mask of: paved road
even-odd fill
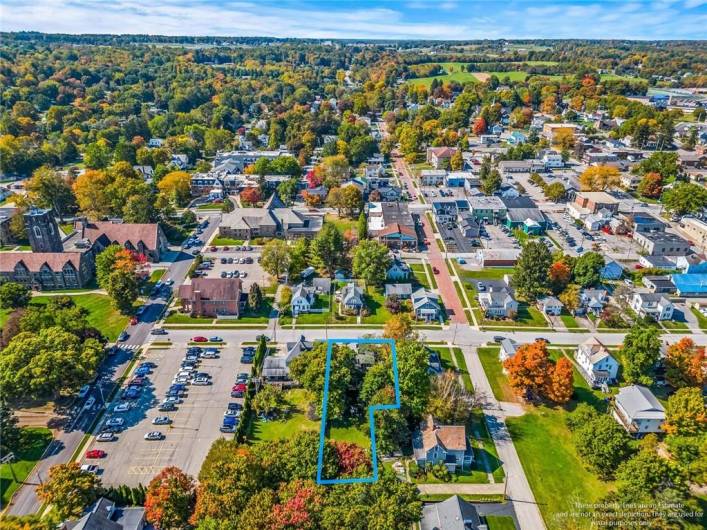
[[[505,414],[495,398],[475,348],[465,347],[462,349],[475,390],[485,397],[482,406],[490,433],[493,439],[506,476],[507,484],[507,495],[512,502],[521,530],[542,530],[546,528],[518,455],[505,423]]]
[[[145,305],[146,309],[140,317],[138,324],[125,328],[129,335],[128,339],[120,344],[120,348],[115,355],[108,356],[99,369],[97,379],[86,399],[93,396],[96,405],[88,410],[82,410],[77,414],[68,414],[66,419],[67,429],[58,432],[41,459],[27,478],[24,485],[15,492],[7,514],[14,515],[23,515],[37,513],[42,503],[36,496],[35,487],[48,477],[49,469],[54,465],[67,462],[71,457],[97,416],[104,412],[104,400],[110,392],[116,380],[122,377],[133,355],[146,341],[153,326],[160,318],[169,300],[169,292],[163,291],[160,296],[149,299]],[[178,249],[173,249],[168,257],[171,262],[162,280],[174,279],[173,290],[182,284],[194,257]],[[216,214],[210,218],[210,224],[201,237],[206,241],[217,228],[220,217]]]
[[[448,270],[446,262],[437,245],[434,232],[426,215],[419,216],[423,224],[423,228],[425,237],[430,243],[427,247],[427,252],[429,261],[433,268],[439,271],[435,276],[438,287],[439,293],[452,323],[467,324],[467,320],[462,301],[460,301]],[[405,163],[401,158],[397,157],[393,160],[398,173],[407,184],[409,189],[413,186],[411,176]]]

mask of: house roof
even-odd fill
[[[682,293],[688,292],[693,293],[691,292],[707,293],[707,273],[696,273],[691,274],[674,274],[670,277],[677,289]]]
[[[422,305],[430,303],[439,307],[439,303],[438,302],[439,298],[437,294],[431,292],[424,288],[420,288],[412,294],[411,299],[412,297],[413,307],[416,309]]]
[[[481,520],[475,507],[468,502],[463,500],[458,495],[454,495],[442,502],[426,504],[423,507],[423,514],[420,523],[421,530],[478,530],[481,524]]]
[[[116,242],[122,246],[128,241],[135,247],[140,240],[150,250],[158,248],[158,243],[159,225],[155,223],[115,223],[109,221],[105,222],[93,222],[86,225],[83,237],[95,242],[103,235],[112,242]]]
[[[665,409],[649,389],[643,386],[637,385],[622,387],[616,397],[616,401],[630,417],[632,419],[665,419]]]
[[[466,433],[464,425],[442,425],[436,424],[432,415],[428,415],[420,424],[420,431],[422,435],[422,446],[425,452],[438,445],[442,446],[445,450],[465,451],[467,447]]]
[[[589,358],[592,365],[597,363],[608,357],[612,357],[604,345],[595,337],[591,337],[579,346],[579,347]]]
[[[240,279],[234,278],[193,278],[190,284],[181,285],[178,292],[179,298],[193,299],[195,292],[200,291],[202,299],[215,300],[234,300],[239,301],[242,289],[242,283]]]
[[[30,272],[39,272],[45,263],[54,271],[58,271],[62,269],[66,263],[71,263],[76,270],[80,268],[81,252],[75,252],[45,253],[41,252],[2,252],[0,262],[0,272],[13,272],[17,264],[21,262],[25,265]]]
[[[377,235],[380,237],[396,234],[400,234],[412,238],[416,238],[416,234],[413,228],[396,223],[385,226]]]
[[[396,295],[400,297],[410,297],[412,293],[412,288],[411,284],[407,283],[398,283],[394,284],[385,284],[385,296],[388,297],[392,295]]]
[[[538,300],[538,303],[545,306],[560,306],[564,305],[560,301],[560,300],[553,296],[547,296]]]

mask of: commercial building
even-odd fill
[[[650,232],[642,233],[638,232],[634,234],[633,239],[645,250],[648,255],[655,256],[684,256],[691,253],[690,244],[687,240],[675,234],[667,232]]]
[[[204,316],[208,317],[227,316],[238,317],[246,304],[242,293],[242,283],[240,279],[232,278],[193,278],[189,284],[184,284],[179,287],[178,294],[182,311],[198,317]]]

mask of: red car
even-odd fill
[[[195,336],[197,337],[193,337],[192,340],[194,342],[200,343],[204,342],[208,342],[208,340],[206,337],[200,336]]]
[[[232,387],[231,396],[232,397],[242,397],[244,396],[246,391],[247,391],[247,385],[240,383],[242,384],[237,384]]]
[[[211,252],[215,252],[216,251],[216,247],[215,246],[211,246],[210,249]]]
[[[439,274],[439,269],[438,269],[435,267],[433,267],[433,272],[435,275]]]
[[[85,457],[89,459],[93,459],[102,458],[106,457],[107,453],[105,451],[97,449],[92,449],[94,450],[90,450],[85,453]]]
[[[223,249],[223,251],[227,251],[230,250],[229,246],[224,246]]]
[[[130,318],[130,324],[132,325],[136,325],[138,322],[138,318],[134,316]]]

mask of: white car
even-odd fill
[[[114,407],[114,412],[117,413],[128,412],[130,409],[130,404],[128,403],[120,403]]]
[[[85,398],[87,396],[91,389],[90,385],[85,385],[79,390],[78,394],[78,398],[81,399]]]
[[[189,377],[187,376],[178,376],[173,379],[173,384],[188,384],[189,382]]]
[[[83,464],[85,465],[81,465],[81,471],[84,472],[95,474],[97,474],[99,470],[98,466],[94,464]]]
[[[110,427],[123,426],[125,422],[126,421],[122,418],[110,418],[105,422],[105,426]]]
[[[99,434],[96,439],[99,442],[109,442],[113,441],[116,438],[114,434],[110,432],[105,432]]]
[[[192,384],[196,386],[207,386],[211,384],[211,382],[208,378],[204,377],[198,377],[193,380]]]
[[[147,440],[154,441],[161,440],[165,437],[164,436],[161,432],[157,431],[153,431],[149,432],[144,435],[144,439]]]
[[[171,419],[167,416],[157,416],[159,417],[155,417],[152,421],[152,424],[157,425],[166,425],[171,423]]]

